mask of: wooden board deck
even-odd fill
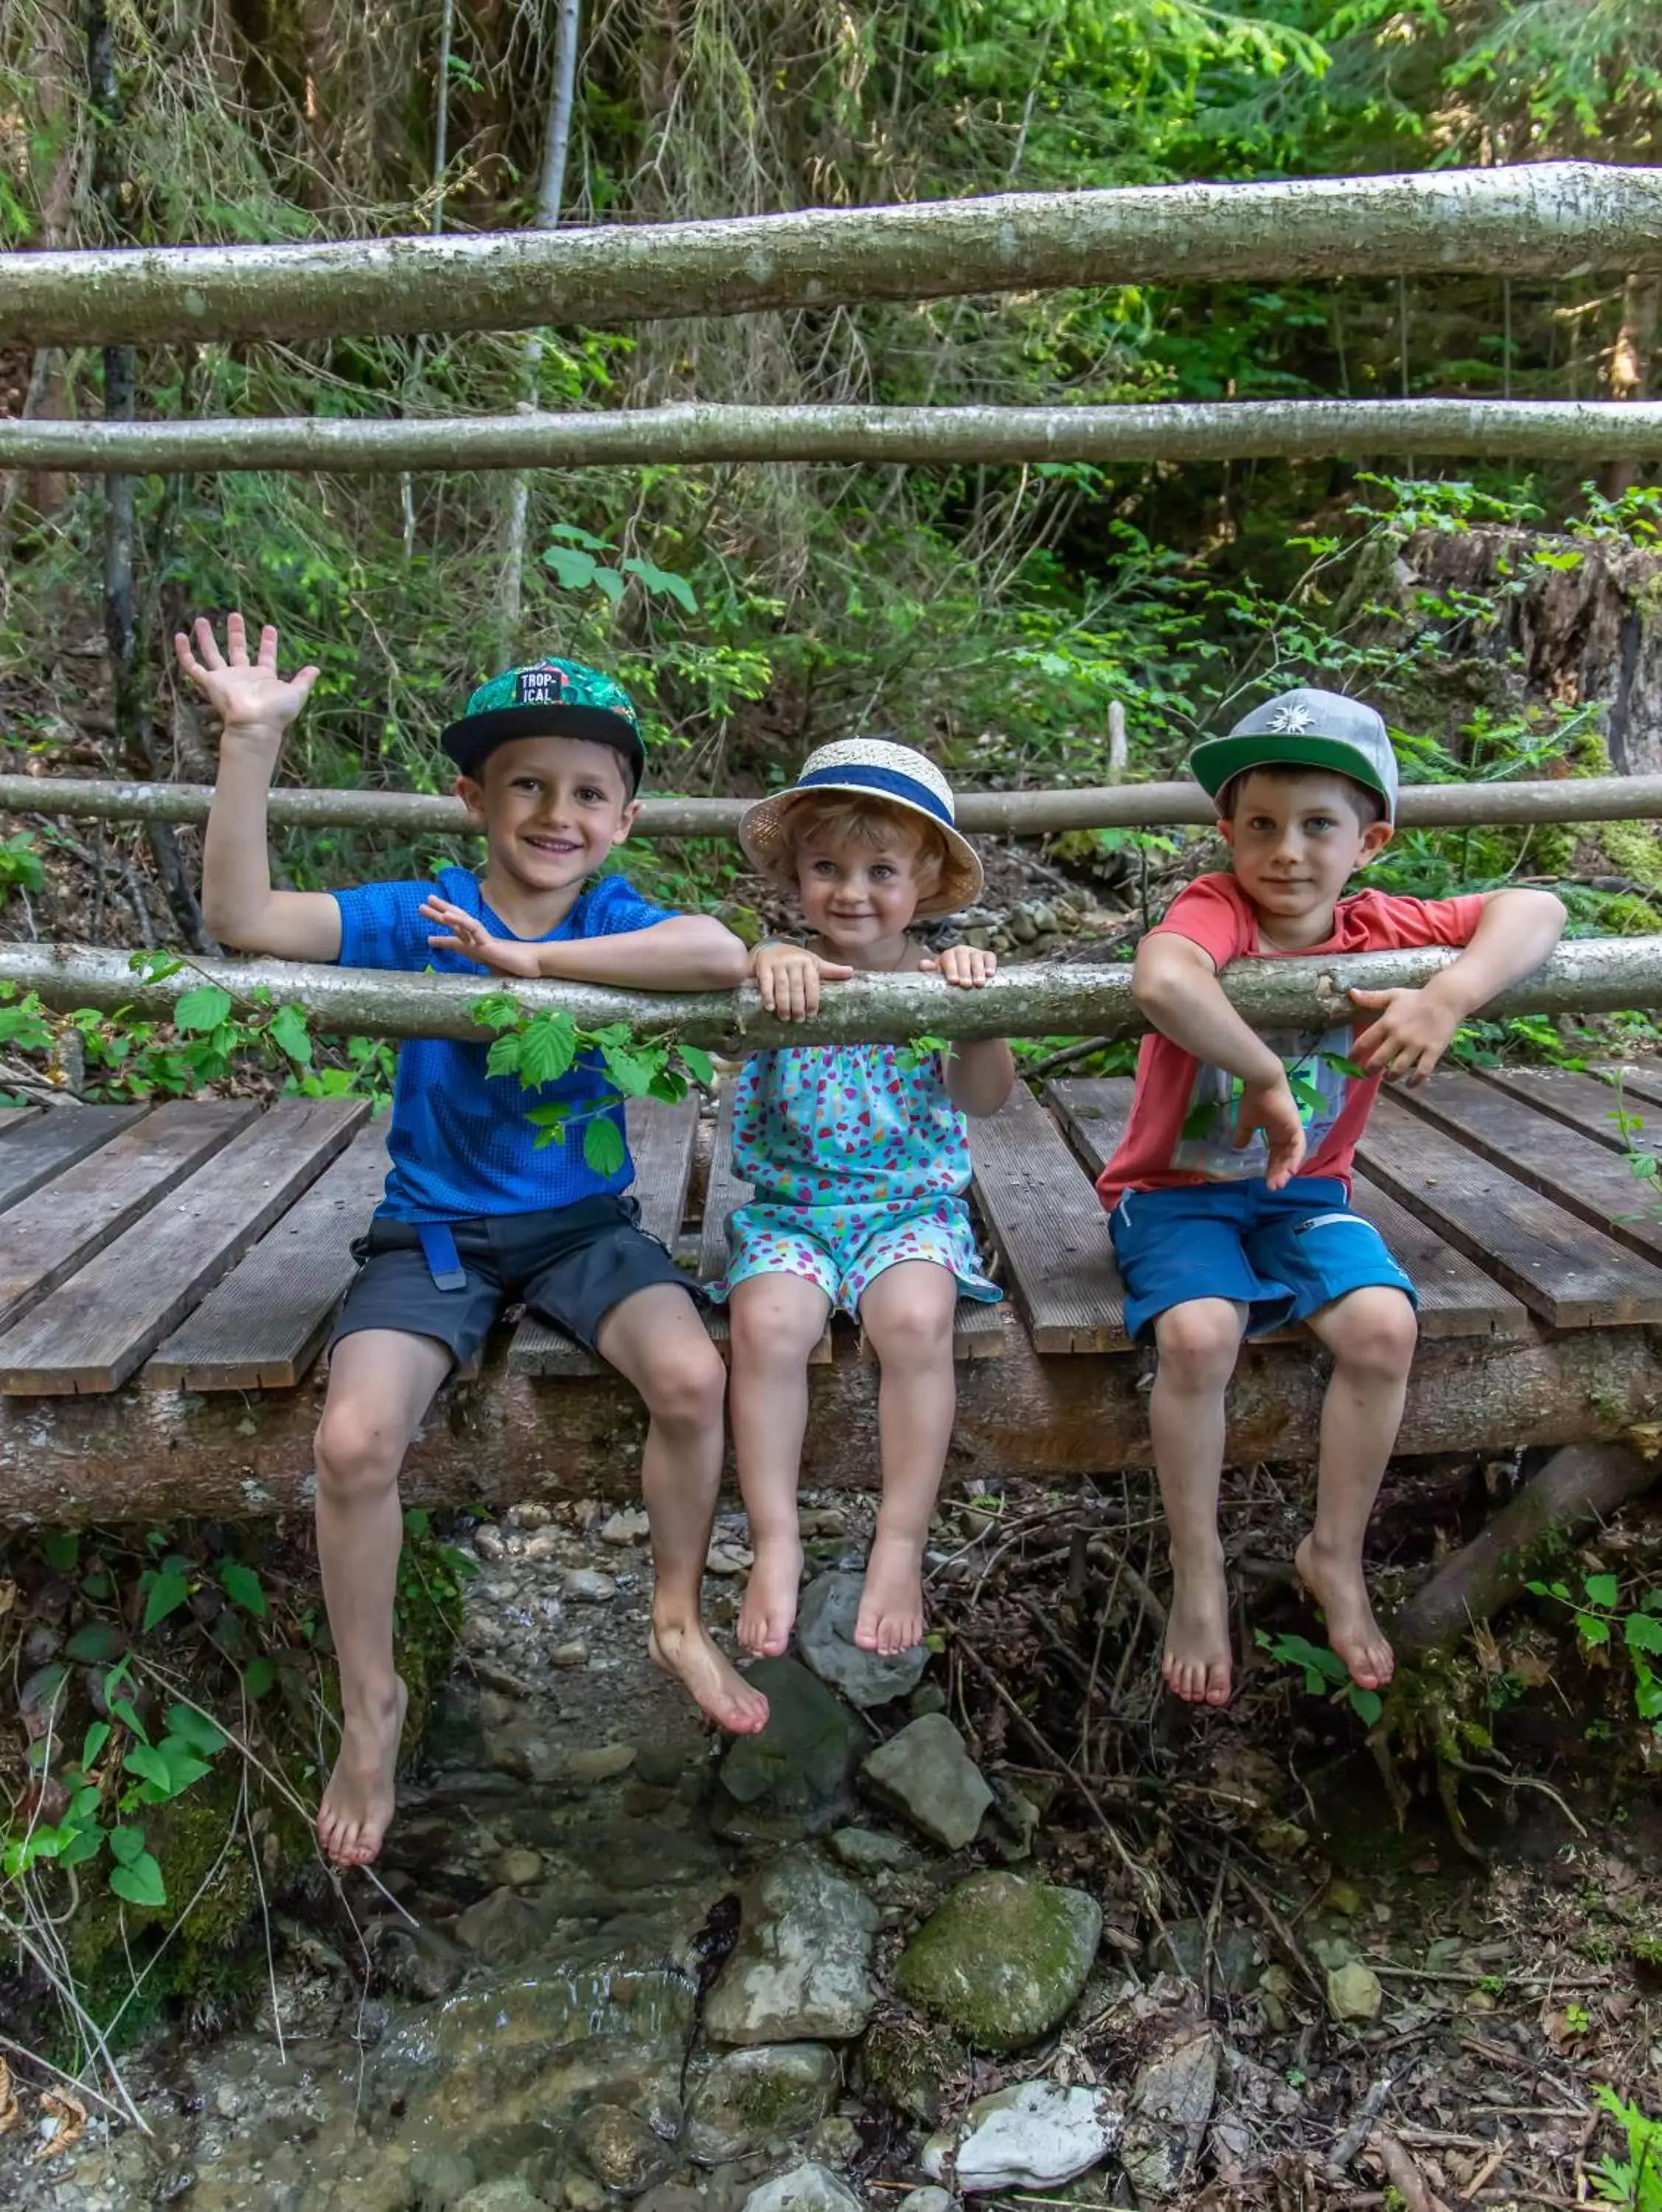
[[[1597,1075],[1556,1069],[1495,1068],[1476,1071],[1478,1079],[1617,1152],[1662,1152],[1662,1106]]]
[[[698,1120],[698,1097],[691,1094],[676,1105],[646,1100],[630,1100],[625,1109],[628,1139],[636,1173],[632,1192],[641,1206],[641,1229],[673,1250],[685,1211]],[[605,1364],[561,1330],[527,1313],[515,1328],[508,1350],[509,1371],[551,1379],[600,1373]]]
[[[40,1113],[43,1109],[36,1106],[18,1107],[0,1109],[0,1133],[17,1127]]]
[[[98,1106],[57,1108],[31,1115],[0,1132],[0,1212],[13,1206],[143,1117],[150,1109],[140,1105],[123,1107]]]
[[[1403,1105],[1459,1140],[1467,1149],[1509,1173],[1573,1215],[1650,1261],[1662,1262],[1662,1221],[1657,1218],[1655,1182],[1636,1178],[1622,1152],[1537,1107],[1531,1095],[1479,1080],[1473,1075],[1452,1072],[1439,1075],[1421,1090],[1401,1094]]]
[[[1353,1177],[1353,1205],[1375,1227],[1416,1287],[1421,1336],[1428,1340],[1482,1336],[1514,1338],[1527,1333],[1530,1323],[1525,1305],[1361,1173]],[[1071,1079],[1047,1087],[1073,1141],[1091,1175],[1098,1175],[1123,1133],[1134,1088],[1131,1079]],[[1294,1330],[1273,1333],[1259,1341],[1279,1341],[1303,1333]]]
[[[0,1215],[0,1328],[9,1327],[166,1195],[252,1121],[259,1109],[254,1102],[226,1100],[199,1104],[174,1102],[149,1113]]]
[[[971,1124],[977,1202],[1005,1266],[1007,1282],[1038,1352],[1050,1354],[1129,1349],[1123,1316],[1124,1293],[1110,1243],[1106,1215],[1055,1121],[1020,1082],[1000,1115]]]
[[[145,1387],[206,1392],[294,1387],[317,1358],[341,1299],[357,1270],[350,1246],[364,1232],[380,1196],[388,1165],[384,1121],[362,1127],[344,1151],[161,1346],[142,1371]]]
[[[346,1145],[367,1109],[362,1100],[286,1100],[271,1108],[13,1327],[0,1334],[0,1392],[11,1395],[66,1395],[114,1390]]]
[[[1417,1218],[1478,1263],[1555,1328],[1579,1328],[1662,1321],[1662,1271],[1473,1151],[1389,1095],[1380,1096],[1357,1154],[1370,1176]]]

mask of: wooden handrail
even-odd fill
[[[1403,827],[1462,827],[1662,818],[1662,775],[1407,786],[1402,791],[1399,818]],[[958,823],[971,835],[1039,836],[1071,830],[1209,824],[1216,818],[1212,803],[1193,781],[1162,781],[1066,789],[963,792],[958,795]],[[213,790],[206,785],[132,782],[0,774],[0,811],[85,820],[204,822]],[[481,826],[454,798],[409,793],[277,787],[270,796],[270,818],[274,828],[340,828],[415,836],[477,834]],[[741,799],[647,795],[634,835],[642,838],[734,837],[746,802]]]
[[[605,330],[643,320],[1075,286],[1262,282],[1341,275],[1549,276],[1662,269],[1662,175],[1650,167],[1548,162],[1472,170],[1269,182],[1191,183],[1066,193],[1014,194],[876,208],[823,208],[725,220],[301,243],[15,252],[0,256],[0,341],[41,346],[276,339],[289,344],[354,333],[399,334],[581,325]]]
[[[1064,1034],[1129,1038],[1149,1027],[1131,996],[1129,965],[1099,966],[1011,966],[978,991],[957,990],[934,975],[861,977],[827,990],[813,1020],[788,1024],[764,1012],[752,986],[734,993],[655,994],[549,982],[515,985],[512,995],[526,1012],[566,1012],[585,1030],[621,1022],[638,1038],[669,1036],[709,1048],[740,1053],[785,1044]],[[156,981],[135,972],[132,954],[99,947],[0,944],[0,981],[58,1011],[123,1009],[165,1021],[183,994],[205,982],[217,983],[247,1006],[301,1006],[323,1033],[484,1039],[473,1011],[481,998],[504,989],[502,979],[379,972],[274,960],[192,960]],[[1232,1004],[1257,1028],[1321,1028],[1355,1017],[1347,990],[1421,985],[1456,956],[1445,949],[1236,961],[1222,975]],[[1607,1011],[1662,1006],[1662,939],[1648,938],[1574,940],[1562,945],[1534,975],[1492,1000],[1484,1015]]]

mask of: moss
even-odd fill
[[[861,2077],[866,2089],[877,2100],[920,2124],[932,2129],[940,2124],[947,2107],[947,2094],[954,2077],[962,2074],[970,2063],[969,2047],[948,2031],[911,2019],[883,2018],[873,2022],[860,2047]]]
[[[1620,872],[1650,890],[1662,892],[1662,844],[1651,823],[1640,820],[1606,823],[1598,826],[1595,834],[1598,845]]]
[[[1100,1938],[1100,1910],[1087,1895],[1000,1873],[975,1875],[957,1887],[910,1942],[898,1966],[894,1983],[900,1994],[946,2021],[980,2049],[1010,2051],[1030,2043],[1062,2017],[1082,1989]]]

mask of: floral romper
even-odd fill
[[[792,1273],[819,1284],[834,1306],[856,1315],[861,1297],[877,1275],[898,1262],[922,1260],[944,1267],[956,1277],[961,1295],[991,1303],[1002,1295],[983,1273],[965,1197],[972,1166],[964,1119],[948,1097],[941,1054],[915,1055],[903,1046],[861,1045],[789,1048],[758,1053],[748,1060],[737,1082],[733,1126],[734,1170],[753,1185],[754,1197],[728,1217],[728,1268],[709,1295],[723,1300],[739,1282],[757,1274]]]

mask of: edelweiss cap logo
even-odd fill
[[[1301,705],[1286,705],[1277,709],[1269,725],[1270,731],[1278,734],[1297,734],[1305,732],[1312,726],[1313,718],[1309,710]]]
[[[545,706],[561,703],[571,689],[570,678],[563,670],[546,665],[527,667],[521,672],[517,684],[518,704],[528,706]]]

